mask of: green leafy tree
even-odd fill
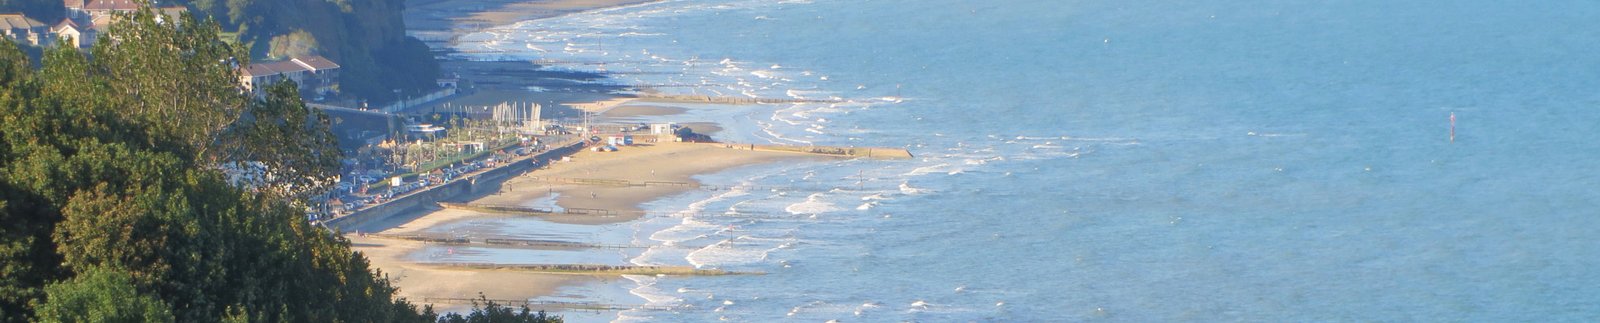
[[[395,289],[339,236],[305,222],[303,212],[280,195],[264,190],[244,190],[227,182],[221,167],[242,160],[269,161],[292,188],[306,187],[296,179],[324,177],[330,160],[337,160],[322,117],[298,102],[292,86],[273,88],[265,99],[253,99],[235,83],[240,49],[217,40],[217,25],[187,17],[176,23],[157,23],[148,10],[128,17],[101,38],[91,57],[69,48],[48,49],[37,72],[13,42],[0,40],[0,202],[0,286],[0,322],[67,321],[116,309],[116,313],[169,314],[172,320],[187,322],[432,322],[407,301],[393,299]],[[128,295],[132,310],[105,306],[104,298]]]
[[[239,33],[241,39],[254,45],[257,56],[282,57],[316,53],[329,57],[341,65],[340,80],[342,92],[380,104],[394,101],[402,95],[420,94],[437,88],[435,81],[442,73],[432,51],[420,40],[406,35],[403,15],[405,0],[180,0],[176,2],[190,4],[198,11],[226,22],[226,28]]]
[[[478,300],[473,300],[473,310],[464,316],[456,313],[451,313],[441,316],[437,319],[437,323],[558,323],[564,321],[559,317],[547,315],[544,311],[533,311],[526,306],[515,309],[488,300],[484,295],[480,294]]]
[[[336,138],[330,130],[331,120],[322,112],[307,106],[302,101],[296,84],[287,81],[270,85],[262,98],[252,101],[237,124],[225,131],[224,146],[228,148],[221,159],[238,163],[246,162],[265,167],[266,173],[249,184],[270,193],[300,202],[313,195],[324,193],[337,179],[340,154]]]
[[[49,300],[38,308],[40,322],[60,322],[64,323],[87,322],[131,323],[144,322],[170,322],[174,319],[167,306],[157,299],[149,295],[139,293],[127,274],[110,270],[94,269],[83,273],[68,281],[52,284],[45,288]]]
[[[268,56],[277,59],[284,59],[312,55],[316,54],[319,47],[316,40],[313,35],[304,30],[296,30],[289,33],[275,36],[271,38]]]

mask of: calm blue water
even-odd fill
[[[1181,1],[715,0],[666,2],[519,24],[474,35],[493,42],[472,45],[506,52],[474,58],[604,60],[620,83],[693,85],[667,91],[713,95],[844,99],[849,103],[697,108],[681,118],[729,122],[732,141],[909,147],[920,157],[911,161],[838,161],[758,166],[703,177],[708,184],[777,185],[780,189],[697,193],[651,204],[656,211],[767,212],[794,216],[767,218],[716,216],[655,217],[635,224],[635,243],[658,246],[625,261],[642,264],[682,264],[770,273],[762,276],[703,278],[634,278],[621,284],[641,303],[692,306],[678,311],[629,311],[582,319],[666,321],[826,321],[1600,321],[1600,189],[1600,55],[1600,5],[1590,1]],[[1455,142],[1449,139],[1451,113],[1457,117]]]

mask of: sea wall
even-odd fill
[[[573,154],[582,149],[582,143],[578,142],[555,149],[542,152],[530,158],[517,160],[484,172],[467,176],[441,185],[429,187],[344,216],[325,221],[325,225],[340,231],[349,231],[371,221],[381,221],[418,207],[435,205],[435,203],[473,194],[497,191],[503,182],[529,171],[547,164],[552,160]]]

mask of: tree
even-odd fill
[[[330,150],[326,120],[297,101],[291,87],[270,89],[267,97],[256,101],[236,84],[239,48],[218,41],[216,24],[187,17],[176,23],[157,23],[148,9],[125,19],[101,38],[91,57],[71,48],[48,49],[37,72],[11,40],[0,40],[0,203],[0,299],[0,322],[96,320],[111,317],[184,321],[315,322],[355,321],[430,322],[408,301],[393,299],[395,289],[338,235],[305,222],[305,213],[282,196],[265,190],[244,190],[227,182],[220,166],[242,160],[270,160],[287,183],[322,176],[338,150]],[[261,143],[292,143],[298,147],[272,147]],[[126,303],[107,303],[121,297]]]
[[[272,58],[283,59],[313,55],[316,54],[319,49],[318,43],[312,34],[304,30],[295,30],[289,33],[275,36],[271,38],[268,56]]]
[[[38,311],[41,322],[110,322],[114,323],[157,322],[172,322],[174,318],[165,304],[150,295],[138,293],[127,274],[115,271],[102,269],[94,269],[79,275],[68,281],[49,285],[46,289],[48,301],[40,306]]]
[[[279,57],[316,53],[332,58],[341,65],[340,80],[342,90],[347,94],[379,104],[391,102],[398,98],[395,89],[405,94],[418,94],[438,88],[434,81],[440,76],[439,65],[430,49],[418,39],[406,35],[403,17],[404,0],[180,0],[178,3],[190,3],[199,11],[226,22],[226,29],[240,33],[240,39],[253,44],[258,56]]]
[[[558,323],[563,321],[560,317],[550,316],[543,311],[534,312],[526,306],[521,306],[520,310],[498,304],[487,299],[484,295],[480,294],[477,300],[473,300],[473,308],[471,312],[464,316],[456,313],[452,313],[441,316],[436,321],[440,323]],[[431,312],[431,307],[427,310]]]
[[[221,159],[235,163],[249,163],[265,166],[267,175],[248,184],[272,194],[300,202],[311,196],[323,193],[336,182],[340,155],[336,138],[330,130],[331,121],[323,112],[307,106],[300,98],[297,84],[286,81],[270,85],[262,98],[252,101],[236,125],[226,130],[223,146],[228,148]]]

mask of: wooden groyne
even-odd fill
[[[411,234],[370,234],[370,236],[387,239],[417,241],[436,244],[462,245],[506,246],[521,247],[575,249],[633,249],[642,247],[619,245],[605,245],[564,241],[529,239],[497,238],[474,239],[465,237]]]
[[[683,95],[676,95],[654,94],[647,93],[638,95],[638,100],[649,102],[684,103],[706,103],[740,105],[751,104],[774,104],[797,103],[841,103],[846,101],[841,100],[821,99],[766,98],[733,97],[721,96]]]
[[[613,178],[576,178],[526,175],[508,182],[513,183],[535,182],[553,184],[588,185],[597,186],[651,188],[656,187],[676,187],[712,191],[738,190],[749,191],[819,192],[827,192],[841,190],[897,190],[897,187],[867,187],[861,182],[839,185],[755,185],[745,184],[729,185],[703,184],[695,182],[660,181],[619,179]],[[595,209],[581,209],[587,212],[610,214],[622,214],[627,212],[602,212]],[[544,210],[535,208],[531,210]]]
[[[758,212],[711,212],[635,211],[596,209],[584,209],[587,214],[626,215],[676,216],[719,217],[758,219],[791,219],[802,218],[807,215],[801,214]],[[440,243],[472,243],[469,239],[465,238],[407,235],[381,235],[381,237]],[[540,245],[546,243],[553,243],[549,246],[556,246],[560,244],[566,244],[579,245],[574,243],[554,242],[539,240],[497,239],[484,239],[482,243],[510,245]],[[490,209],[474,205],[454,203],[452,208],[478,211],[479,210]],[[522,213],[535,216],[557,214],[563,213],[528,212],[514,211],[497,212],[493,211],[481,211],[485,212],[508,213],[513,214]]]
[[[567,208],[559,210],[508,205],[482,204],[476,204],[445,202],[437,202],[439,206],[449,209],[457,209],[488,213],[496,213],[518,215],[536,216],[559,215],[582,215],[605,216],[616,216],[615,212],[609,210],[580,208]]]
[[[899,148],[865,147],[814,146],[795,146],[725,143],[706,143],[713,145],[719,145],[725,148],[758,151],[773,151],[844,157],[854,157],[878,159],[910,159],[915,157],[907,149]]]
[[[430,265],[442,267],[493,270],[511,270],[541,273],[564,274],[633,275],[707,276],[746,275],[760,275],[765,273],[755,272],[737,272],[718,269],[698,269],[686,266],[642,266],[620,265],[572,264],[506,264],[484,263],[424,263]]]
[[[503,306],[514,307],[526,306],[535,310],[548,310],[552,309],[571,310],[587,310],[616,311],[640,309],[665,311],[678,309],[679,307],[654,305],[641,305],[571,302],[540,301],[501,299],[443,297],[422,297],[420,303],[431,304],[481,304],[486,301],[495,303]]]

